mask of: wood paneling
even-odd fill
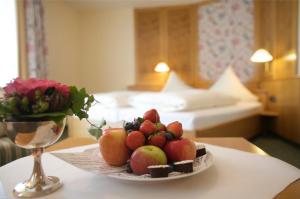
[[[269,98],[268,109],[274,111],[278,111],[279,115],[274,127],[275,132],[276,132],[283,137],[292,141],[300,144],[300,101],[300,78],[288,78],[290,79],[272,80],[263,82],[262,86],[268,93]]]
[[[135,11],[136,41],[136,84],[141,85],[162,86],[168,76],[155,73],[154,70],[155,65],[159,62],[167,62],[170,68],[178,73],[181,78],[186,82],[191,85],[194,83],[193,75],[196,67],[196,56],[197,42],[196,25],[197,16],[196,12],[197,5],[190,5],[186,6],[178,6],[157,8],[137,9]]]
[[[255,14],[256,18],[256,48],[266,48],[273,55],[274,59],[271,63],[271,71],[266,73],[264,77],[265,80],[262,84],[262,88],[267,92],[269,99],[267,105],[267,109],[274,111],[278,111],[279,115],[273,127],[275,132],[276,132],[283,137],[294,142],[300,143],[300,79],[295,77],[296,75],[297,61],[289,59],[288,55],[290,55],[297,52],[298,30],[298,0],[283,0],[269,1],[255,0],[256,12]]]
[[[255,0],[255,41],[256,39],[255,48],[265,48],[273,55],[274,59],[271,63],[271,71],[265,74],[265,79],[278,79],[285,78],[294,77],[296,73],[297,64],[297,60],[289,60],[287,55],[297,52],[298,30],[298,0],[278,0],[274,1],[264,0]],[[262,66],[262,64],[257,64]]]
[[[162,50],[161,40],[163,34],[161,33],[163,32],[161,24],[161,14],[160,10],[154,9],[148,9],[141,11],[136,9],[135,16],[136,52],[136,60],[137,64],[136,71],[136,82],[143,82],[147,81],[151,85],[151,74],[153,74],[153,66],[155,66],[161,58],[162,54],[163,54]]]
[[[195,67],[194,54],[194,47],[196,43],[196,39],[193,31],[194,11],[193,7],[190,6],[186,7],[179,7],[169,8],[167,12],[167,31],[168,35],[167,39],[168,49],[167,53],[168,59],[168,63],[172,69],[176,70],[176,71],[186,83],[192,85],[194,80],[191,75]]]

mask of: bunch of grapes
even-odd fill
[[[127,122],[124,124],[124,128],[129,134],[132,131],[138,131],[140,127],[140,126],[144,121],[144,119],[140,117],[136,118],[135,118],[133,122]]]

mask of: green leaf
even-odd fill
[[[25,115],[21,115],[18,117],[23,118],[43,118],[48,117],[46,118],[57,117],[63,117],[61,116],[65,117],[66,115],[65,113],[61,112],[53,112],[51,113],[41,113],[37,114]]]
[[[91,128],[87,131],[91,134],[90,135],[94,136],[97,140],[98,140],[100,136],[101,136],[103,131],[102,130],[101,128],[93,128],[95,127]]]
[[[94,100],[94,98],[92,95],[88,95],[85,89],[83,88],[79,90],[74,86],[71,86],[70,88],[71,100],[71,107],[72,111],[79,119],[88,118],[88,114],[87,113],[91,105]]]
[[[98,126],[97,126],[93,124],[91,125],[94,125],[90,127],[88,131],[90,134],[91,135],[93,136],[98,140],[100,136],[101,136],[103,132],[102,128],[107,124],[105,120],[102,120]]]

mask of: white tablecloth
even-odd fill
[[[58,176],[63,181],[64,185],[60,190],[45,197],[50,199],[59,198],[68,198],[73,199],[80,198],[99,198],[106,199],[141,198],[145,199],[162,198],[170,199],[181,198],[223,198],[238,199],[242,198],[265,199],[273,198],[288,185],[300,177],[300,170],[282,161],[275,158],[253,154],[236,150],[210,145],[206,145],[207,149],[214,155],[215,161],[214,165],[206,171],[195,176],[184,179],[176,180],[164,183],[152,184],[143,184],[131,183],[92,174],[74,167],[48,153],[43,155],[43,163],[46,174]],[[12,197],[11,191],[16,183],[29,177],[32,169],[33,161],[31,157],[26,157],[8,164],[0,168],[0,181],[2,182],[5,193],[10,197]],[[98,145],[90,145],[88,146],[80,147],[64,150],[64,152],[71,152],[82,151],[86,149],[95,147]]]

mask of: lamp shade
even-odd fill
[[[168,65],[164,62],[161,62],[157,64],[154,69],[155,72],[163,73],[164,72],[168,72],[170,69]]]
[[[259,49],[251,56],[250,60],[253,62],[257,62],[261,63],[268,62],[274,59],[273,58],[272,56],[267,50],[263,49]]]

